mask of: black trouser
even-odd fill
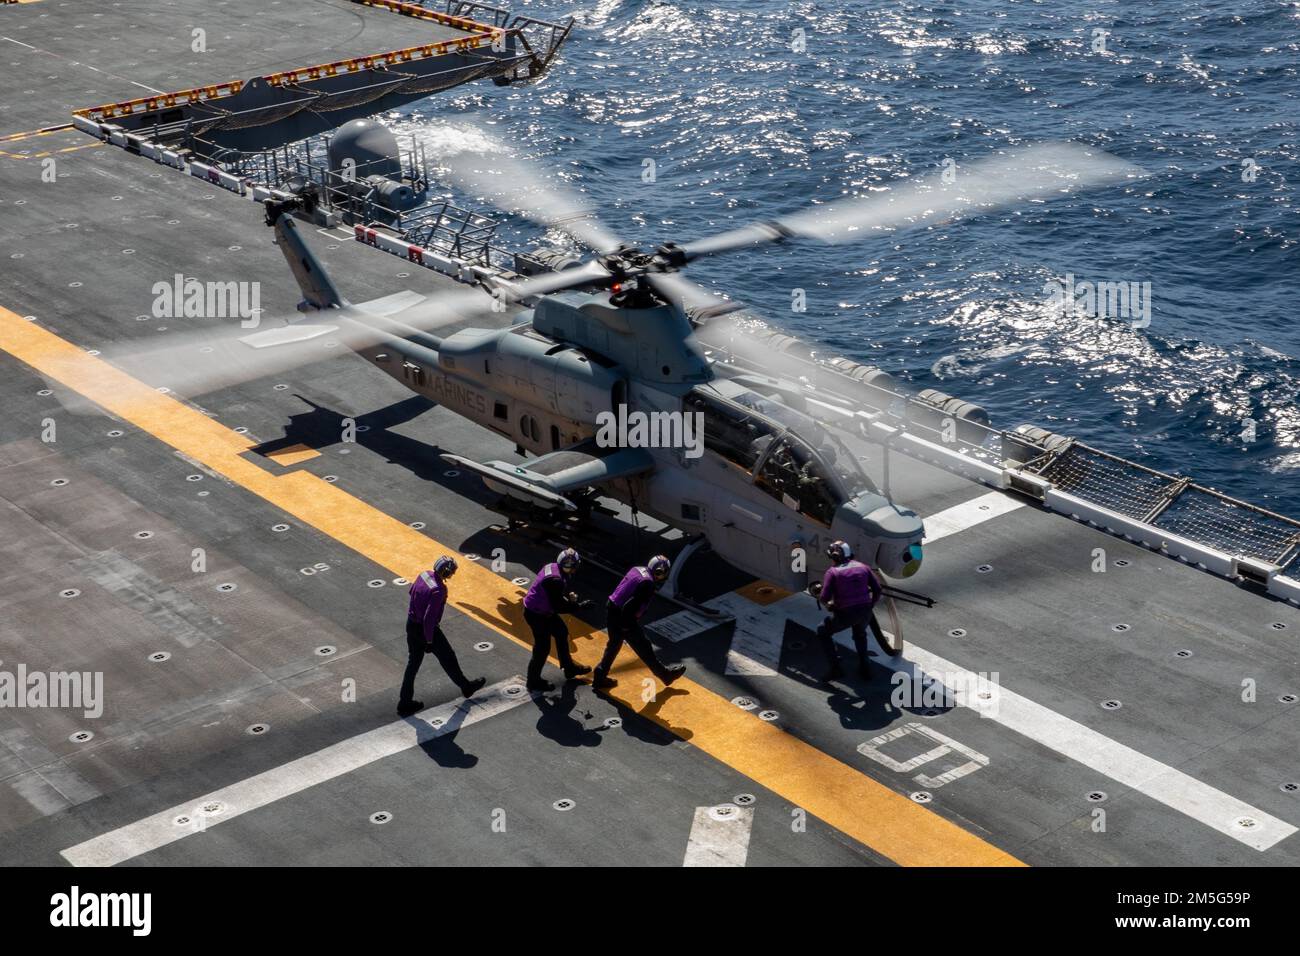
[[[400,691],[399,706],[409,704],[414,698],[414,680],[426,653],[432,653],[452,680],[463,693],[469,682],[461,670],[456,654],[440,627],[435,628],[431,645],[425,643],[422,623],[408,619],[406,626],[406,634],[409,656]]]
[[[844,609],[836,609],[827,616],[817,630],[817,634],[828,662],[833,667],[838,667],[839,659],[834,640],[833,635],[848,628],[852,628],[852,637],[862,665],[867,666],[866,632],[869,627],[879,643],[884,647],[884,639],[872,605],[868,604]]]
[[[596,678],[606,677],[625,641],[658,679],[666,683],[670,673],[659,660],[652,645],[642,629],[638,619],[625,613],[618,606],[607,602],[607,625],[608,641],[602,658],[595,670]]]
[[[542,671],[548,657],[553,637],[557,657],[562,667],[567,671],[573,664],[569,646],[569,633],[561,615],[556,613],[548,614],[536,613],[525,608],[523,617],[533,632],[533,649],[527,672],[528,682],[535,682],[541,679]]]

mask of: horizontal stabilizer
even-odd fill
[[[354,307],[373,315],[389,316],[419,304],[425,300],[426,296],[409,290],[404,290],[393,294],[355,304]]]
[[[270,329],[241,337],[239,341],[253,348],[264,348],[308,341],[338,331],[338,325],[293,324],[283,327]]]

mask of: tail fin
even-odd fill
[[[298,233],[298,226],[291,212],[298,205],[295,200],[280,201],[268,199],[265,203],[267,224],[274,228],[277,242],[304,295],[304,300],[298,305],[299,311],[307,312],[344,306],[348,303],[341,295],[317,258],[308,248]]]

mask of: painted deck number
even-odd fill
[[[928,727],[916,722],[910,722],[858,746],[858,752],[896,772],[909,773],[931,762],[954,752],[967,758],[967,762],[932,778],[924,773],[918,774],[912,779],[925,788],[932,790],[965,776],[989,764],[989,758]],[[882,752],[881,747],[913,733],[920,734],[931,739],[937,746],[905,761],[899,761]]]

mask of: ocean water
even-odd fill
[[[837,353],[884,367],[917,387],[936,387],[985,406],[1000,426],[1034,423],[1294,516],[1300,516],[1300,322],[1296,314],[1300,271],[1300,2],[1193,0],[1171,3],[962,0],[958,2],[706,2],[702,0],[516,1],[516,11],[578,20],[561,59],[539,85],[507,91],[484,85],[424,102],[401,126],[416,131],[434,157],[467,151],[507,152],[587,196],[614,230],[634,242],[685,241],[749,221],[890,186],[1012,146],[1065,139],[1103,148],[1147,171],[1139,180],[968,219],[879,234],[853,245],[786,244],[694,264],[690,278],[746,303],[777,325]],[[1150,321],[1062,312],[1044,286],[1067,275],[1082,281],[1150,282]],[[502,236],[573,246],[563,235],[508,216]],[[806,289],[806,312],[791,310],[794,288]],[[642,181],[647,159],[654,162],[654,182]],[[807,48],[792,50],[800,29]]]

